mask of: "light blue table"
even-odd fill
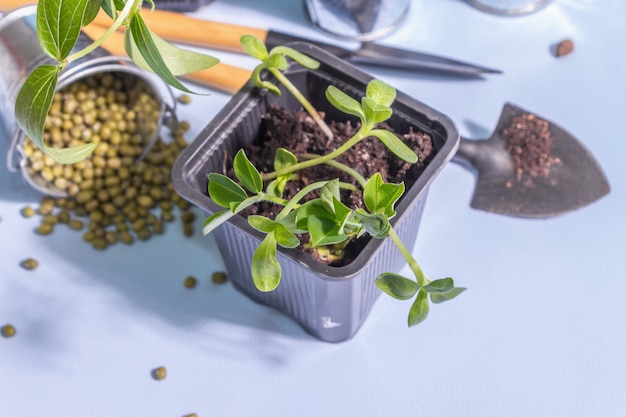
[[[510,100],[561,125],[581,139],[601,162],[612,186],[611,194],[591,206],[550,220],[522,220],[474,211],[468,207],[474,180],[471,174],[456,165],[448,165],[432,186],[415,253],[432,277],[450,276],[469,290],[455,301],[434,307],[427,322],[408,330],[404,322],[409,304],[382,296],[356,338],[342,344],[319,343],[284,316],[250,301],[230,286],[211,285],[210,273],[223,268],[212,237],[185,238],[175,232],[128,249],[120,246],[98,253],[83,243],[78,233],[60,231],[46,238],[33,234],[36,221],[20,217],[20,207],[38,202],[39,195],[0,166],[0,324],[13,323],[19,332],[13,339],[0,338],[0,416],[179,417],[194,411],[199,416],[277,416],[590,417],[620,417],[626,415],[626,142],[623,131],[626,107],[626,3],[621,0],[559,0],[536,14],[512,19],[487,15],[458,0],[414,1],[406,24],[384,42],[434,52],[502,69],[504,74],[481,81],[463,81],[378,69],[370,72],[452,117],[463,136],[485,137],[494,126],[503,103]],[[300,1],[219,0],[195,14],[204,18],[278,29],[323,39],[307,22]],[[181,109],[181,117],[193,123],[189,141],[229,99],[216,92]],[[573,54],[556,60],[549,47],[567,36],[576,41]],[[252,68],[253,61],[222,52],[223,61]],[[23,271],[18,262],[29,256],[40,260],[36,271]],[[149,371],[162,364],[169,372],[165,381],[153,381]],[[185,290],[181,281],[188,275],[198,276],[201,285],[193,291]],[[6,151],[7,136],[2,133],[0,150]]]

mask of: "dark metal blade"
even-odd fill
[[[501,135],[503,129],[509,126],[513,118],[526,114],[532,113],[512,104],[507,103],[504,107],[496,128],[490,139],[476,141],[464,139],[454,160],[470,166],[477,174],[477,180],[470,207],[484,211],[517,217],[534,218],[551,217],[577,209],[592,203],[604,196],[610,191],[610,186],[601,168],[591,153],[571,134],[553,122],[548,121],[552,144],[551,154],[555,161],[550,167],[548,176],[530,176],[517,179],[505,142]]]
[[[404,69],[446,73],[454,73],[464,75],[497,74],[502,73],[502,71],[452,59],[428,53],[411,50],[397,48],[370,42],[363,42],[360,48],[354,51],[348,59],[354,63],[358,63]]]
[[[335,55],[353,63],[373,65],[393,68],[450,75],[471,76],[477,76],[483,74],[494,74],[501,73],[501,71],[426,53],[396,48],[369,42],[362,43],[360,48],[353,50],[284,33],[275,31],[269,31],[265,41],[268,48],[281,45],[291,42],[302,41],[311,43]]]

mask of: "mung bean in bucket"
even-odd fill
[[[47,194],[76,196],[82,190],[92,189],[94,180],[118,176],[121,167],[132,165],[142,156],[152,143],[158,131],[162,111],[161,104],[153,89],[147,82],[133,74],[122,72],[107,72],[94,74],[75,81],[55,93],[53,103],[45,123],[44,140],[55,147],[73,146],[89,142],[98,143],[94,153],[87,159],[76,164],[66,165],[57,163],[43,153],[36,145],[26,137],[18,150],[23,156],[23,171],[29,182]]]

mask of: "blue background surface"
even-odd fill
[[[624,115],[626,104],[625,2],[618,0],[557,0],[538,13],[510,19],[482,13],[460,0],[414,1],[405,25],[382,41],[389,44],[428,51],[504,70],[483,80],[461,80],[376,68],[366,70],[451,117],[464,137],[488,137],[505,102],[510,101],[556,122],[579,138],[597,156],[609,179],[612,193],[588,207],[548,220],[515,219],[472,210],[469,205],[475,178],[465,169],[450,163],[433,183],[414,253],[431,277],[453,276],[458,285],[469,287],[456,301],[432,307],[429,318],[416,328],[406,329],[405,319],[410,304],[381,296],[363,327],[351,341],[331,345],[312,338],[285,316],[249,300],[229,285],[213,286],[209,276],[223,267],[212,236],[185,238],[176,229],[148,242],[96,252],[82,242],[80,234],[60,229],[46,238],[32,232],[38,221],[20,217],[21,207],[38,203],[39,194],[1,165],[0,174],[0,324],[13,323],[19,331],[15,338],[0,338],[0,416],[180,416],[193,412],[201,416],[351,416],[616,417],[626,415],[626,224],[623,218],[626,207]],[[198,17],[284,31],[324,40],[324,36],[310,27],[300,1],[219,0],[193,14]],[[180,108],[180,117],[193,125],[187,137],[190,142],[230,97],[214,92]],[[575,40],[575,52],[557,60],[549,49],[564,37]],[[252,69],[255,62],[235,54],[215,52],[223,61]],[[24,271],[18,263],[29,256],[41,262],[36,271]],[[166,366],[168,378],[154,382],[149,372],[157,366]],[[189,292],[181,283],[188,274],[199,278],[199,287]],[[8,134],[0,133],[0,153],[6,153]]]

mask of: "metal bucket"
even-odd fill
[[[66,192],[45,181],[41,178],[35,178],[28,172],[27,165],[28,161],[23,151],[23,144],[26,139],[25,133],[17,125],[14,114],[14,109],[17,96],[28,75],[37,67],[44,64],[56,64],[56,62],[42,51],[36,34],[36,4],[15,10],[0,19],[0,115],[7,130],[12,133],[7,159],[7,166],[11,172],[20,171],[28,183],[43,193],[56,196],[67,196]],[[160,126],[175,119],[175,101],[170,90],[164,82],[153,74],[138,67],[127,58],[112,56],[102,48],[98,48],[84,57],[71,63],[59,76],[57,90],[58,91],[81,79],[100,73],[121,73],[145,84],[151,96],[159,103],[160,111],[158,119],[154,124],[155,128],[151,131],[145,131],[144,156],[157,140]],[[93,41],[82,33],[74,49],[78,52]],[[163,100],[163,89],[172,97],[171,105]]]

